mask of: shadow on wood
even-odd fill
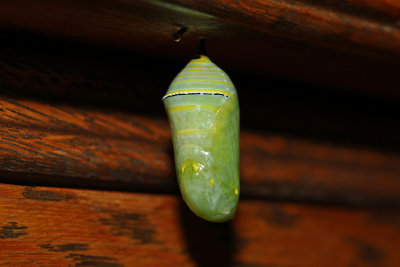
[[[235,253],[237,250],[237,239],[233,227],[233,221],[223,222],[225,223],[211,223],[197,216],[189,210],[185,203],[181,199],[179,208],[180,214],[180,218],[187,250],[187,252],[198,267],[215,266],[232,266]]]

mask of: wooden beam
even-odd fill
[[[382,21],[388,23],[398,25],[398,20],[400,13],[400,3],[395,0],[345,0],[341,1],[333,0],[318,1],[310,0],[303,0],[302,2],[323,6],[327,8],[336,10],[354,15],[368,18],[372,18],[378,21]]]
[[[260,31],[288,39],[303,39],[311,43],[322,43],[327,45],[350,46],[378,49],[378,51],[386,51],[399,56],[400,36],[400,31],[397,27],[396,15],[400,13],[400,5],[395,1],[389,1],[371,0],[367,1],[349,0],[341,4],[335,1],[316,2],[310,1],[296,1],[284,2],[276,0],[263,0],[241,1],[223,0],[201,1],[183,1],[179,0],[165,1],[161,0],[124,2],[117,0],[110,2],[97,2],[95,5],[86,1],[72,1],[55,5],[46,0],[42,0],[34,3],[27,1],[21,1],[18,5],[11,1],[2,2],[1,24],[5,26],[23,29],[31,29],[57,35],[68,35],[89,40],[101,40],[105,42],[120,42],[120,40],[108,40],[105,35],[126,38],[131,34],[131,40],[136,35],[146,36],[153,34],[148,31],[158,28],[162,30],[158,34],[169,37],[172,32],[180,26],[187,26],[195,32],[213,35],[212,31],[233,30],[236,24],[248,25]],[[71,15],[77,11],[81,16],[79,21]],[[141,23],[146,31],[136,28]],[[159,11],[159,13],[150,15],[151,11]],[[152,21],[145,21],[149,14]]]
[[[39,185],[66,186],[170,193],[177,192],[172,146],[169,127],[166,118],[155,117],[58,103],[57,105],[25,99],[2,98],[0,100],[0,160],[1,182]],[[241,134],[241,175],[243,196],[254,198],[265,198],[361,205],[373,205],[400,206],[400,157],[392,153],[323,142],[318,142],[265,132],[257,132],[244,129]]]
[[[53,104],[44,108],[72,102],[74,106],[95,106],[97,110],[106,109],[111,113],[115,110],[121,110],[146,116],[166,117],[161,99],[173,78],[188,61],[188,57],[179,61],[148,55],[133,54],[112,49],[100,48],[94,45],[88,46],[67,42],[62,42],[42,37],[10,34],[6,36],[1,44],[0,55],[0,87],[5,99],[34,99]],[[229,62],[214,61],[229,73],[239,93],[241,113],[241,126],[244,128],[298,136],[332,142],[396,151],[400,150],[400,127],[396,114],[400,112],[399,95],[389,99],[380,94],[390,87],[383,86],[392,79],[398,79],[396,75],[384,72],[388,77],[380,77],[378,69],[371,76],[362,68],[354,70],[345,64],[344,68],[349,71],[340,71],[343,75],[354,78],[355,71],[369,78],[357,77],[357,81],[366,82],[377,90],[375,96],[366,95],[368,90],[361,89],[363,93],[345,92],[270,76],[260,76],[247,71],[241,72],[232,71]],[[393,93],[400,93],[395,85]],[[372,77],[377,84],[367,80]],[[335,76],[332,81],[342,79]],[[320,74],[314,73],[314,77],[318,78]],[[371,65],[369,61],[362,65]]]
[[[284,38],[306,40],[310,43],[319,43],[331,46],[337,46],[375,49],[388,52],[398,56],[400,52],[400,32],[394,19],[384,22],[378,18],[385,18],[385,15],[363,16],[365,12],[353,10],[353,15],[330,7],[340,4],[337,2],[332,4],[309,1],[294,1],[262,0],[240,1],[228,0],[194,1],[173,0],[172,2],[226,19],[256,27],[265,32]],[[379,9],[398,14],[400,9],[400,5],[390,1],[384,5],[378,0],[368,1],[347,1],[348,4],[356,6],[361,9],[365,8],[374,10]]]
[[[141,266],[145,265],[158,266],[172,265],[187,266],[226,266],[230,264],[237,266],[286,266],[290,265],[303,266],[316,266],[323,262],[325,266],[345,266],[354,265],[361,266],[371,264],[390,266],[397,266],[400,262],[398,248],[400,244],[399,223],[400,213],[396,210],[362,209],[350,209],[293,204],[273,203],[251,200],[242,200],[239,205],[236,217],[231,223],[214,224],[203,221],[192,214],[176,196],[172,196],[39,187],[28,187],[0,184],[0,264],[17,265],[42,265]]]
[[[103,45],[149,55],[172,59],[186,60],[196,53],[199,39],[205,36],[208,41],[208,51],[212,57],[232,70],[240,72],[251,72],[263,75],[289,77],[293,79],[330,87],[388,97],[399,97],[397,86],[397,63],[400,57],[400,32],[396,18],[399,8],[395,1],[383,1],[375,0],[365,1],[349,0],[344,3],[333,1],[288,1],[268,0],[234,1],[223,0],[207,1],[118,1],[76,1],[60,2],[55,5],[52,1],[42,0],[33,2],[25,0],[17,2],[7,0],[2,2],[0,10],[0,28],[12,32],[34,34],[83,43]],[[172,41],[172,35],[184,26],[189,29],[178,45]],[[29,40],[21,43],[32,43],[36,38]],[[63,53],[72,48],[67,47],[62,49]]]

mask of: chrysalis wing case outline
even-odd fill
[[[221,222],[233,219],[239,198],[240,187],[239,178],[239,108],[237,92],[229,76],[206,56],[201,55],[199,58],[191,60],[172,82],[163,100],[168,115],[171,128],[175,158],[175,163],[179,186],[184,200],[191,210],[199,216],[209,221]]]

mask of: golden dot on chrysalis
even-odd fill
[[[199,165],[194,162],[193,161],[192,166],[194,171],[197,172],[199,171],[200,167]]]

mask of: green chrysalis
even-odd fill
[[[175,157],[175,163],[179,186],[184,200],[192,211],[199,216],[209,221],[220,222],[232,219],[235,213],[240,191],[239,176],[239,109],[237,92],[228,75],[205,56],[200,56],[200,58],[191,60],[172,82],[163,100],[169,119],[172,134]]]

